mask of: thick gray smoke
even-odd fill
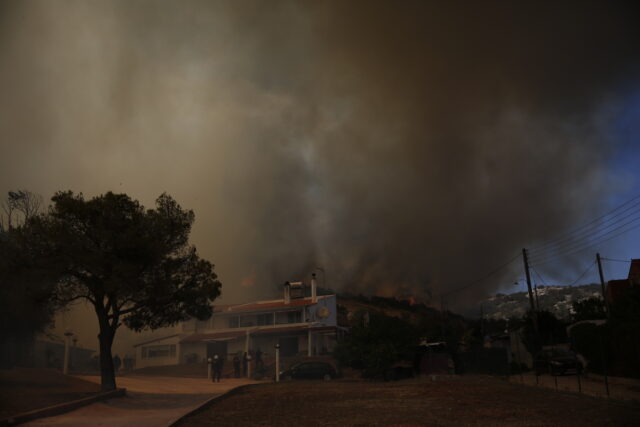
[[[4,1],[0,7],[0,191],[22,187],[49,197],[55,190],[70,189],[92,196],[109,190],[123,191],[149,205],[165,190],[197,214],[193,240],[203,256],[213,261],[222,280],[225,302],[267,296],[283,281],[304,278],[318,265],[327,271],[327,286],[359,292],[426,298],[483,273],[516,253],[523,245],[544,239],[580,218],[593,216],[601,206],[597,201],[612,175],[607,162],[615,147],[606,124],[616,112],[618,98],[638,76],[636,13],[612,2],[542,2],[206,1],[77,1]],[[514,278],[513,271],[463,295],[469,300]]]

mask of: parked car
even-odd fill
[[[326,381],[339,377],[336,370],[330,363],[324,362],[303,362],[294,365],[280,374],[280,378],[284,380],[299,379],[322,379]]]
[[[575,353],[567,350],[559,349],[548,349],[542,351],[536,355],[533,365],[536,375],[539,375],[543,373],[548,373],[552,375],[561,375],[571,373],[580,374],[583,369],[582,363],[578,359]]]

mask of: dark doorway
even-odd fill
[[[220,358],[227,359],[227,344],[226,340],[221,342],[211,342],[207,343],[207,358],[212,357],[217,353]]]
[[[292,356],[298,354],[298,337],[283,337],[278,340],[280,347],[280,354],[283,356]]]

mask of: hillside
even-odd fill
[[[570,316],[571,312],[572,303],[591,297],[601,297],[601,287],[597,284],[570,287],[566,286],[539,286],[537,290],[539,306],[541,310],[546,310],[552,312],[557,318],[566,318]],[[528,292],[519,292],[511,294],[498,294],[483,301],[482,304],[484,316],[495,319],[505,319],[513,317],[522,317],[530,306]]]
[[[412,304],[406,300],[398,300],[394,298],[376,297],[378,296],[367,297],[359,295],[357,296],[345,294],[339,294],[337,300],[339,308],[339,321],[346,325],[345,316],[363,310],[371,312],[378,312],[387,316],[400,318],[414,324],[418,324],[422,320],[427,319],[433,322],[440,322],[442,318],[440,311],[420,303],[416,304]]]
[[[351,326],[353,319],[364,312],[371,314],[378,313],[398,318],[416,327],[422,337],[430,341],[437,341],[450,340],[456,343],[469,327],[468,320],[457,314],[448,311],[444,314],[435,308],[429,307],[422,303],[415,303],[405,300],[373,296],[369,297],[342,294],[337,297],[338,309],[338,323],[343,326]]]

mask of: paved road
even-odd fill
[[[127,397],[115,398],[92,404],[59,416],[39,419],[24,425],[31,426],[115,426],[150,427],[165,426],[182,415],[195,408],[211,397],[221,394],[240,385],[254,383],[245,379],[226,379],[219,383],[214,383],[205,379],[166,377],[135,376],[117,378],[118,387],[127,388]],[[82,379],[99,383],[100,377],[81,376]]]

